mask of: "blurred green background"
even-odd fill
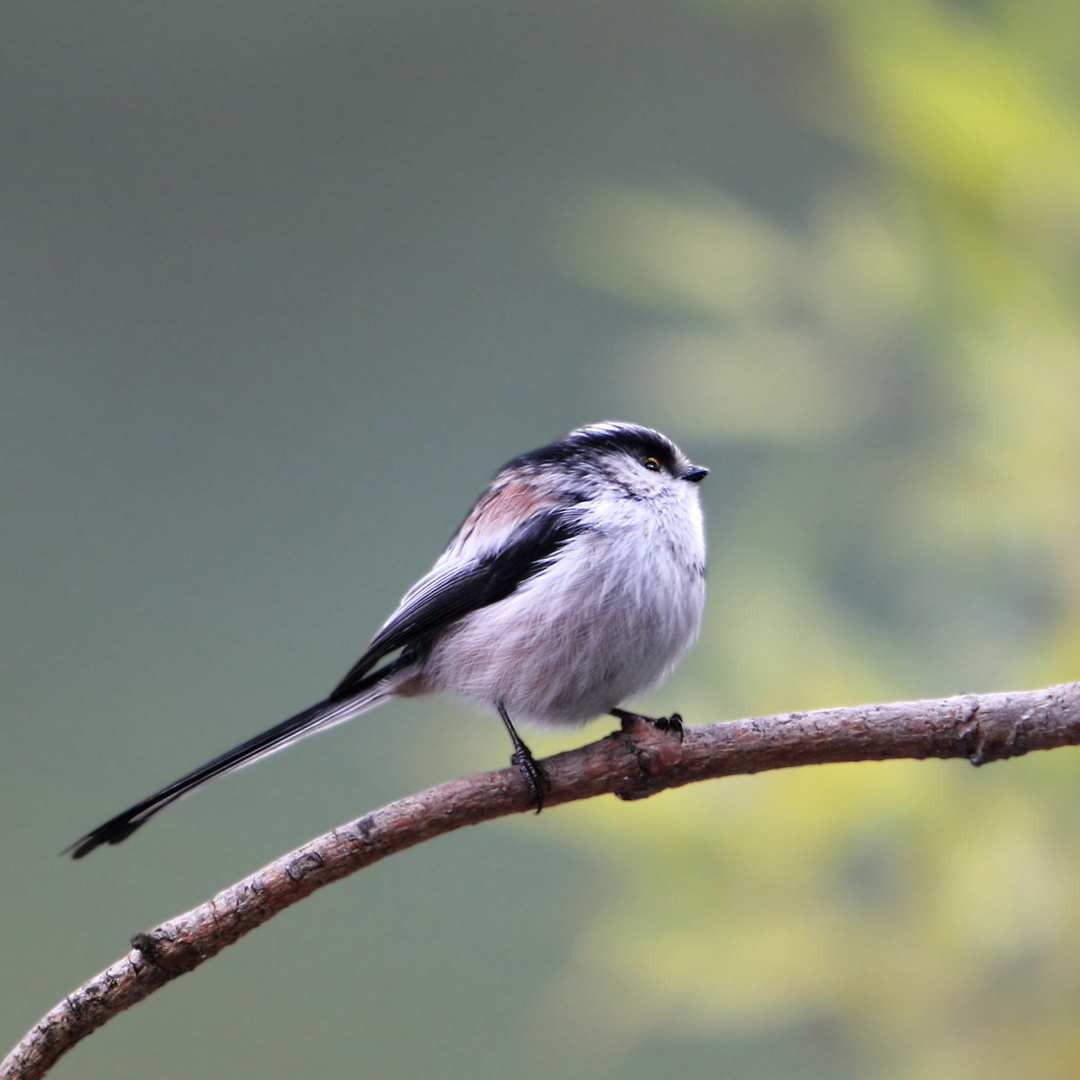
[[[442,699],[395,704],[211,786],[128,841],[76,865],[56,854],[80,834],[181,773],[321,696],[339,679],[404,590],[430,563],[498,464],[583,422],[620,417],[659,426],[713,471],[703,488],[710,538],[710,601],[701,643],[644,707],[677,708],[692,722],[842,703],[1030,687],[1076,677],[1080,625],[1080,7],[1048,0],[800,2],[207,2],[18,0],[0,9],[0,404],[3,571],[0,791],[0,1039],[6,1048],[63,995],[124,952],[131,935],[189,907],[287,849],[392,798],[508,759],[501,725]],[[55,1077],[693,1078],[1072,1078],[1080,1074],[1080,761],[1070,749],[976,770],[959,761],[835,766],[715,782],[628,806],[606,799],[468,831],[406,853],[308,900],[96,1034],[56,1067]],[[600,736],[603,722],[529,741],[545,752]]]

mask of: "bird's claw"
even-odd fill
[[[528,748],[521,744],[510,759],[511,764],[518,768],[528,787],[533,801],[536,806],[536,813],[540,813],[543,807],[545,796],[551,790],[552,782],[547,772],[534,758]]]
[[[635,722],[642,722],[650,725],[657,730],[668,734],[682,742],[684,737],[684,727],[681,715],[677,712],[665,717],[654,718],[616,708],[611,710],[611,714],[620,720],[624,731],[629,731]]]
[[[681,715],[676,712],[667,717],[662,717],[649,720],[657,730],[669,733],[678,738],[680,742],[684,739],[684,727]]]

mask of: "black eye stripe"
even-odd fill
[[[612,452],[628,454],[635,461],[642,464],[649,458],[655,459],[661,470],[674,473],[677,462],[677,451],[672,443],[660,433],[633,425],[597,425],[572,432],[563,439],[514,459],[504,469],[543,467],[549,464],[587,465],[598,453]]]

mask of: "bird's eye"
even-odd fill
[[[651,471],[660,471],[660,465],[657,459],[653,457],[648,457],[643,463],[645,468]]]

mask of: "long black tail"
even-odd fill
[[[277,751],[313,733],[346,721],[374,707],[392,694],[391,681],[383,677],[371,681],[368,686],[344,701],[325,700],[261,733],[207,763],[91,831],[61,854],[71,853],[73,859],[80,859],[102,844],[119,844],[159,811],[216,777],[240,768]],[[377,676],[383,676],[388,671],[385,667]]]

